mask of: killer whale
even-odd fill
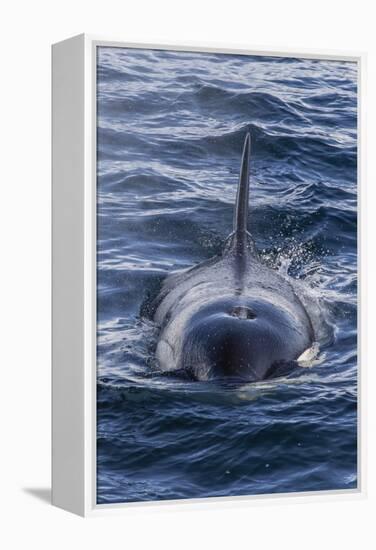
[[[251,152],[251,137],[247,132],[244,142],[234,215],[233,231],[226,240],[220,254],[186,270],[167,276],[153,306],[153,318],[159,330],[155,354],[159,370],[165,373],[186,372],[196,380],[203,381],[215,379],[236,379],[253,382],[278,376],[289,371],[303,353],[311,347],[315,339],[314,330],[309,315],[290,282],[274,270],[262,263],[254,241],[248,229],[250,162]]]

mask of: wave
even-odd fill
[[[213,131],[204,136],[202,131],[200,137],[192,136],[186,136],[184,140],[178,138],[174,139],[173,132],[167,132],[162,128],[157,131],[127,131],[104,127],[99,127],[99,159],[103,158],[116,160],[126,158],[131,154],[134,159],[141,158],[147,153],[151,160],[155,160],[188,166],[195,162],[202,164],[210,157],[214,159],[238,156],[241,149],[245,133],[250,131],[252,142],[252,153],[258,162],[268,160],[273,164],[282,161],[298,166],[316,170],[324,175],[328,166],[336,172],[355,171],[357,164],[357,145],[337,143],[336,139],[323,135],[303,134],[290,131],[282,133],[275,127],[272,133],[253,123],[245,124],[243,123],[228,131]]]

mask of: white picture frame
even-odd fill
[[[365,274],[362,268],[362,251],[364,247],[364,149],[363,145],[365,124],[363,111],[364,91],[365,53],[355,53],[304,51],[277,51],[247,47],[243,49],[225,45],[153,44],[135,44],[99,38],[83,34],[52,45],[52,204],[53,214],[52,295],[53,299],[52,326],[52,501],[54,505],[82,516],[112,513],[121,509],[146,506],[203,507],[236,504],[241,506],[272,501],[353,498],[363,498],[366,493],[366,406],[365,395],[366,373],[363,350],[365,345],[362,324],[365,317]],[[358,64],[358,275],[359,284],[358,321],[358,368],[359,376],[358,399],[358,488],[340,491],[212,498],[142,503],[96,504],[96,51],[99,46],[177,50],[183,51],[229,53],[353,61]]]

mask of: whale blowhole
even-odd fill
[[[255,313],[251,308],[244,306],[236,306],[230,311],[230,315],[239,319],[243,319],[250,320],[257,318]]]

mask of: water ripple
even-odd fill
[[[356,182],[357,160],[357,66],[351,62],[114,48],[100,48],[98,60],[98,371],[98,503],[351,488],[356,486],[357,350],[357,203]],[[195,383],[181,376],[162,376],[155,367],[152,347],[158,333],[146,315],[165,275],[215,255],[231,229],[242,142],[247,129],[252,133],[251,199],[249,225],[264,262],[294,280],[297,287],[317,308],[316,326],[323,349],[315,365],[281,379],[250,384]]]

